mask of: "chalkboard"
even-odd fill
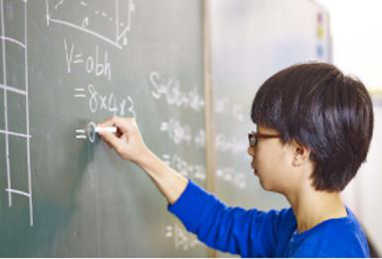
[[[154,0],[71,1],[67,0],[0,0],[0,108],[0,256],[11,257],[120,257],[176,257],[207,256],[207,249],[194,236],[187,233],[179,221],[167,211],[166,202],[145,174],[132,163],[123,161],[92,133],[94,125],[114,115],[136,117],[147,145],[173,167],[199,184],[205,187],[206,176],[205,163],[205,111],[203,49],[202,1]]]
[[[95,135],[93,129],[96,123],[114,115],[136,117],[146,143],[157,154],[179,172],[204,187],[214,192],[229,205],[265,209],[286,207],[286,201],[280,195],[264,192],[253,175],[247,150],[247,131],[255,129],[249,118],[251,102],[257,89],[265,79],[277,71],[296,62],[311,60],[330,61],[330,41],[328,13],[313,1],[221,0],[202,1],[170,0],[93,0],[0,0],[0,236],[0,256],[13,257],[152,257],[204,257],[208,255],[206,247],[184,229],[181,223],[166,210],[167,203],[142,170],[133,164],[122,160]],[[205,89],[212,89],[212,96],[205,96]],[[215,141],[206,141],[212,132]],[[209,150],[211,143],[215,144],[214,151]],[[206,173],[206,167],[216,169]],[[211,121],[205,121],[212,114]]]
[[[295,63],[315,60],[330,61],[330,38],[328,13],[314,2],[302,0],[294,1],[282,0],[278,1],[260,0],[255,1],[211,0],[211,78],[214,97],[215,143],[216,156],[215,191],[218,197],[222,199],[227,205],[249,208],[257,208],[262,210],[277,209],[290,206],[284,197],[278,194],[264,191],[261,187],[250,165],[252,158],[247,154],[248,142],[247,132],[257,129],[250,119],[250,111],[253,99],[258,89],[265,80],[273,74],[282,69]],[[225,255],[219,252],[219,258]]]

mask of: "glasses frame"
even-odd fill
[[[263,138],[269,139],[274,138],[280,138],[282,137],[281,134],[265,134],[257,132],[251,131],[248,134],[249,146],[253,148],[256,147],[257,143],[258,143],[258,139]]]

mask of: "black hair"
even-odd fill
[[[362,82],[354,77],[346,76],[333,65],[325,63],[307,63],[292,66],[280,71],[265,81],[258,91],[253,101],[251,112],[252,122],[262,126],[272,128],[280,132],[284,143],[294,140],[310,149],[311,153],[310,159],[314,162],[315,168],[311,176],[314,189],[321,191],[342,191],[349,182],[356,174],[360,166],[366,158],[373,132],[373,110],[371,98]]]

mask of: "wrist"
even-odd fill
[[[144,169],[148,167],[157,157],[156,156],[150,149],[145,146],[142,153],[138,158],[134,160],[134,164],[135,163],[139,166]]]

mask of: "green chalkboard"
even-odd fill
[[[0,0],[0,167],[0,256],[75,257],[148,257],[207,256],[206,247],[197,241],[196,237],[187,233],[179,221],[167,211],[166,202],[142,170],[129,162],[123,161],[91,132],[94,124],[114,115],[136,117],[147,145],[173,167],[199,184],[205,187],[205,114],[202,17],[202,1],[154,0],[71,1],[67,0]]]

